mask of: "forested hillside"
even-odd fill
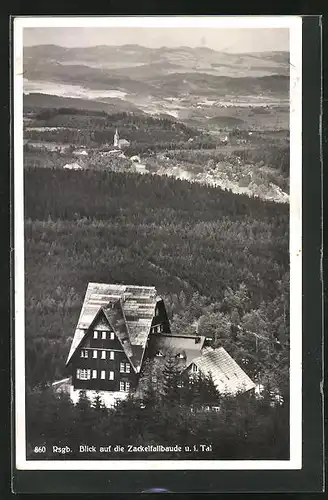
[[[251,375],[278,381],[275,374],[288,372],[288,346],[278,353],[271,342],[278,337],[284,346],[288,338],[288,207],[195,184],[157,176],[87,171],[78,172],[44,169],[26,169],[25,173],[27,370],[27,380],[31,387],[65,376],[64,365],[88,281],[154,285],[165,298],[172,321],[172,328],[182,332],[195,332],[195,321],[199,321],[199,328],[228,350],[239,361],[246,358]],[[256,346],[254,334],[259,334],[268,339]],[[242,329],[239,336],[231,335],[233,325]]]

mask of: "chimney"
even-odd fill
[[[195,333],[197,337],[199,333],[199,320],[195,320],[193,324],[194,328],[195,328]]]

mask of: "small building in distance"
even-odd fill
[[[143,363],[148,359],[156,359],[164,361],[169,352],[176,357],[182,372],[187,371],[190,376],[197,372],[207,374],[211,372],[215,383],[220,391],[233,393],[247,391],[256,386],[241,368],[222,347],[218,349],[211,349],[205,337],[197,335],[182,335],[172,334],[168,317],[163,299],[158,294],[155,287],[113,284],[89,283],[67,359],[66,366],[70,373],[70,378],[53,383],[54,390],[68,392],[73,402],[78,401],[80,391],[84,390],[92,400],[98,393],[107,407],[113,406],[117,400],[125,398],[129,392],[136,392]]]
[[[73,170],[83,170],[83,168],[80,164],[73,162],[75,163],[69,163],[64,165],[63,167],[64,169]]]
[[[224,131],[219,131],[216,135],[217,138],[219,142],[219,144],[224,145],[228,145],[230,141],[230,137],[228,132]]]
[[[136,163],[140,163],[141,161],[141,160],[140,156],[136,155],[130,157],[131,162]]]
[[[113,147],[117,149],[125,149],[130,146],[130,142],[127,140],[123,138],[124,139],[120,139],[119,134],[117,128],[114,135]]]
[[[148,173],[148,171],[146,167],[146,165],[139,163],[135,163],[134,165],[135,171],[136,173],[143,174]]]
[[[120,139],[119,142],[119,148],[121,149],[125,149],[129,147],[130,146],[130,142],[128,140],[124,139]]]
[[[84,149],[78,149],[72,152],[74,153],[71,153],[75,156],[88,156],[88,152]]]

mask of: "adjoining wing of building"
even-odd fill
[[[187,369],[192,373],[202,372],[205,376],[211,374],[214,382],[220,393],[223,394],[228,393],[234,395],[239,392],[245,392],[255,388],[255,384],[223,347],[215,349],[210,347],[206,347],[202,350],[202,354],[191,362]]]
[[[66,363],[67,368],[71,374],[71,398],[76,400],[80,390],[85,390],[92,397],[96,392],[100,392],[109,405],[137,388],[142,367],[146,359],[165,356],[168,351],[178,358],[181,368],[191,374],[197,372],[206,374],[211,373],[214,381],[221,393],[227,392],[232,393],[253,389],[255,385],[241,368],[223,348],[213,349],[207,346],[205,337],[197,335],[189,336],[172,334],[164,302],[158,295],[155,287],[89,283]],[[56,390],[60,390],[62,384],[58,382],[53,385]],[[63,388],[67,389],[67,379],[63,379]]]

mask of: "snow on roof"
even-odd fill
[[[226,393],[235,394],[240,391],[245,392],[251,389],[255,388],[255,384],[223,347],[217,348],[219,349],[206,348],[202,351],[202,355],[192,361],[194,365],[196,365],[201,372],[207,375],[211,372],[215,385],[222,394]]]

